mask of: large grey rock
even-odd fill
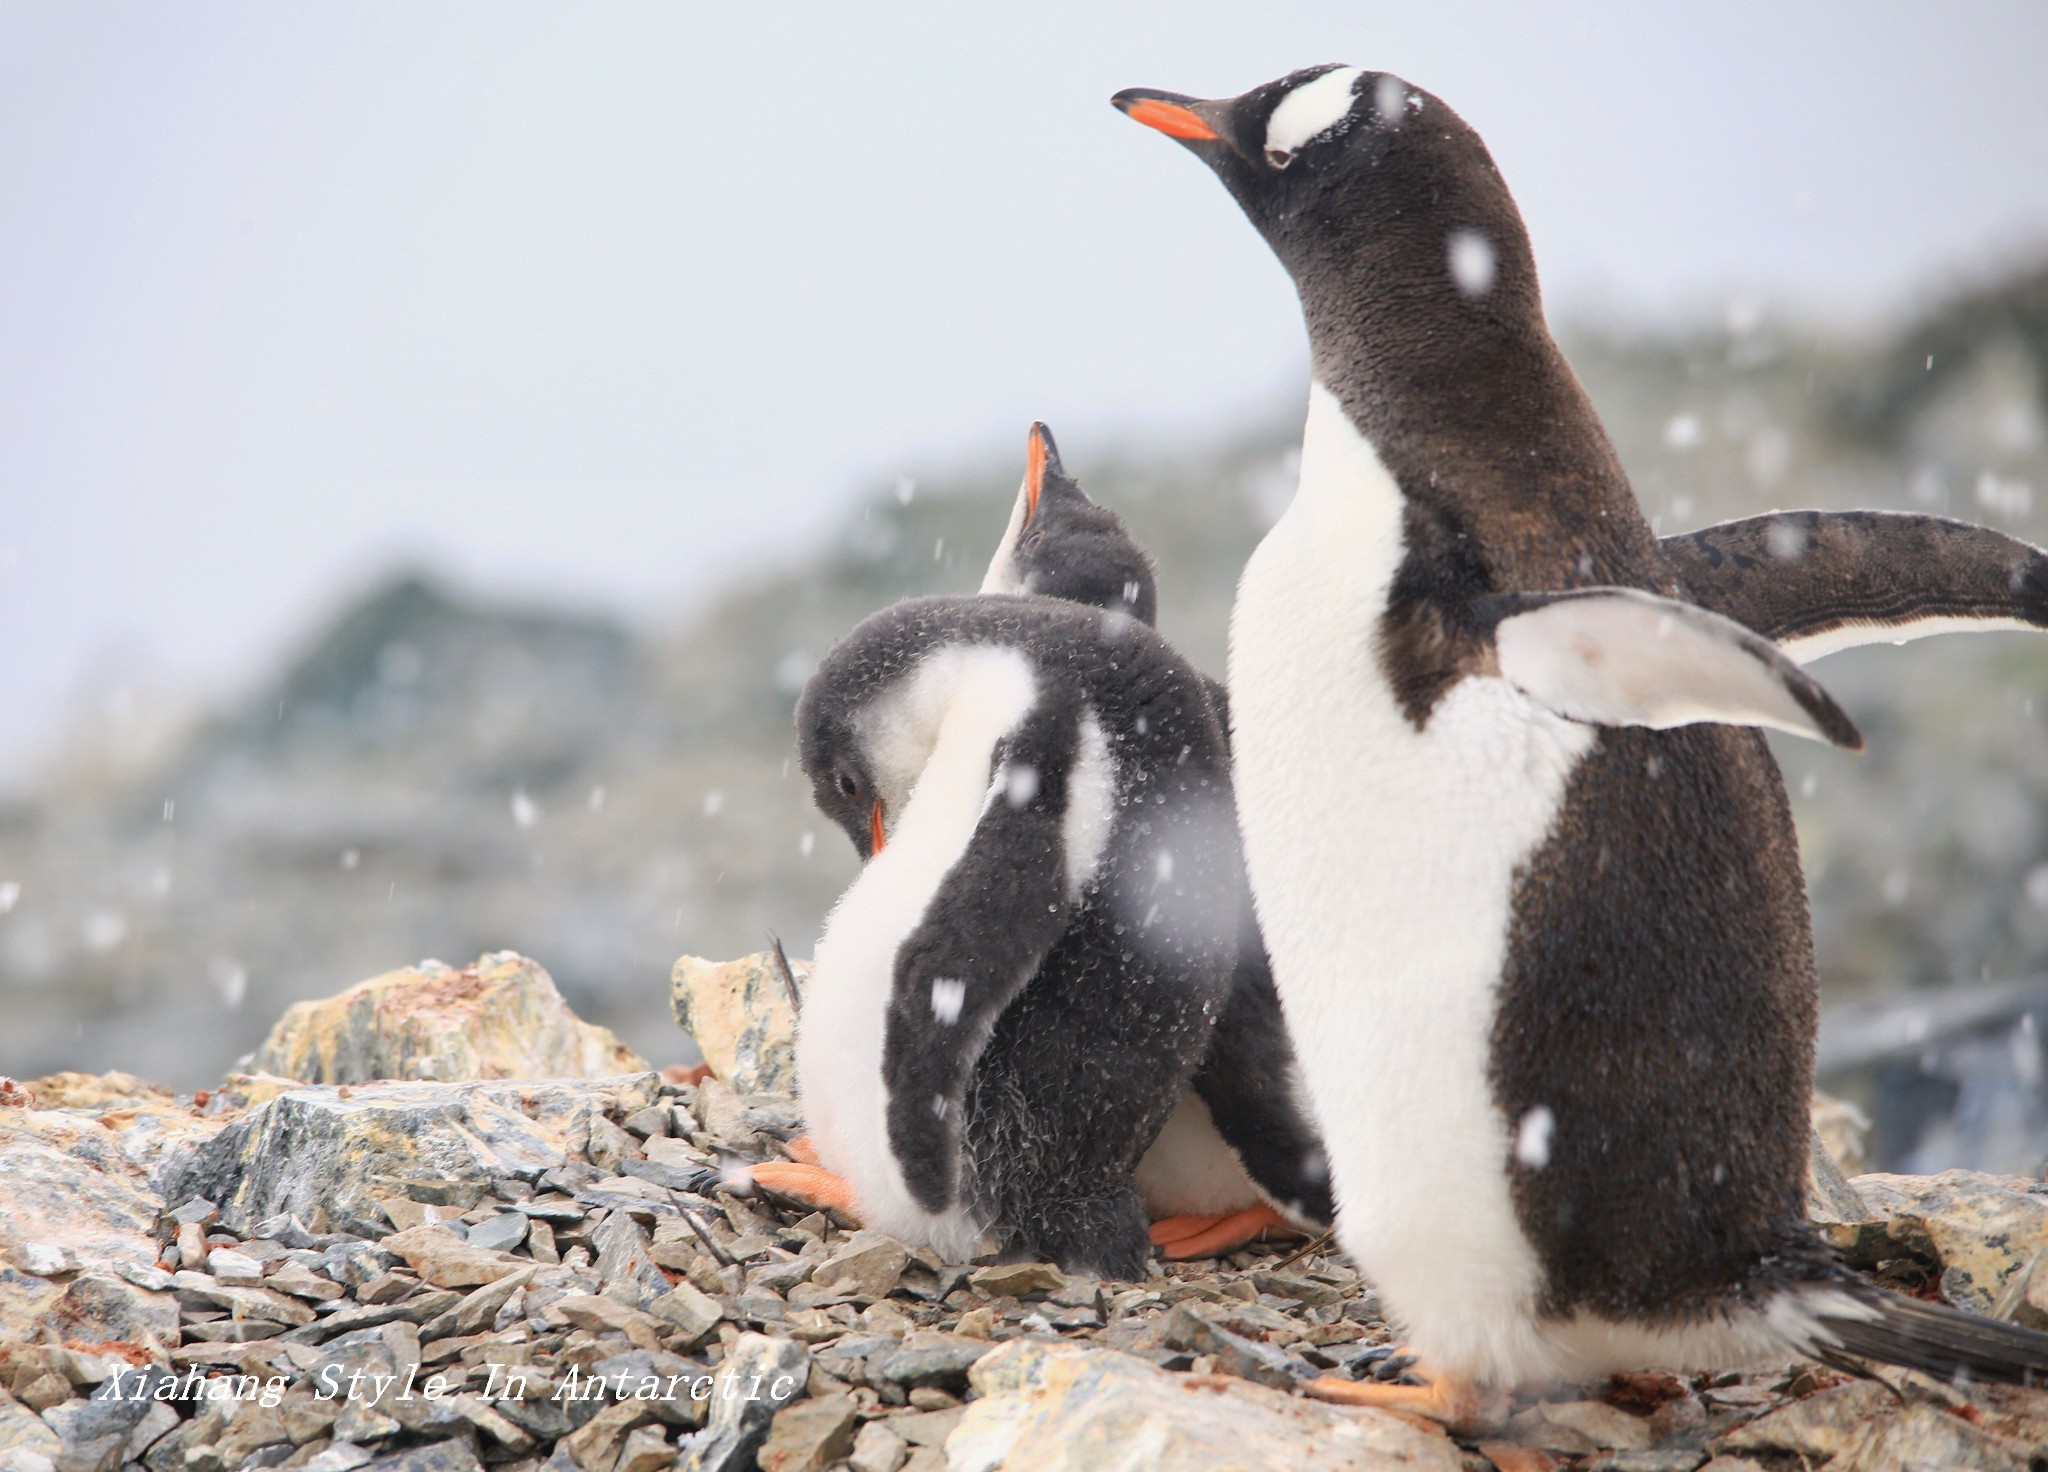
[[[284,1014],[255,1056],[257,1070],[311,1083],[353,1084],[378,1080],[423,1079],[443,1081],[607,1076],[645,1071],[648,1065],[607,1030],[577,1018],[540,964],[510,951],[488,954],[461,970],[431,961],[366,980],[331,998],[295,1004]]]
[[[1139,1467],[1173,1468],[1177,1472],[1257,1472],[1282,1466],[1293,1472],[1372,1472],[1398,1468],[1416,1472],[1463,1472],[1464,1461],[1454,1443],[1380,1412],[1344,1410],[1237,1380],[1172,1375],[1129,1355],[1067,1344],[1017,1339],[988,1355],[974,1368],[973,1383],[981,1393],[946,1442],[947,1472],[1106,1472]]]
[[[720,964],[687,954],[676,961],[671,976],[671,1007],[677,1023],[694,1038],[714,1075],[739,1094],[766,1092],[796,1094],[794,1042],[797,1012],[771,953],[758,953]],[[809,963],[791,962],[800,989],[809,979]]]
[[[219,1203],[221,1223],[245,1235],[266,1218],[289,1212],[315,1231],[340,1230],[374,1238],[387,1230],[380,1196],[412,1197],[466,1208],[475,1204],[493,1181],[509,1177],[530,1180],[561,1164],[588,1139],[591,1114],[633,1112],[659,1097],[659,1076],[647,1073],[605,1079],[309,1086],[288,1091],[246,1114],[197,1148],[173,1154],[162,1173],[163,1196],[172,1206],[198,1195]]]

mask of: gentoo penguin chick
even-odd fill
[[[1900,643],[1938,633],[2048,629],[2048,552],[1995,530],[1940,517],[1881,511],[1769,513],[1662,538],[1661,549],[1692,600],[1771,639],[1790,657],[1803,665],[1838,650],[1879,641]]]
[[[1026,469],[1008,524],[979,590],[983,593],[1032,594],[1063,598],[1131,616],[1157,626],[1156,573],[1151,559],[1133,539],[1115,513],[1093,501],[1064,469],[1048,427],[1034,422],[1028,435]]]
[[[1155,1219],[1151,1236],[1167,1258],[1209,1257],[1251,1240],[1269,1228],[1295,1228],[1298,1220],[1327,1229],[1332,1212],[1324,1150],[1297,1092],[1293,1055],[1247,888],[1238,922],[1238,950],[1231,995],[1189,1090],[1137,1170],[1138,1184]],[[1026,467],[1008,526],[981,586],[982,593],[1025,592],[1068,599],[1156,625],[1155,566],[1114,512],[1095,503],[1063,466],[1051,431],[1035,422],[1027,435]],[[1228,735],[1228,697],[1221,683],[1204,677],[1221,729]]]
[[[1443,102],[1395,77],[1332,65],[1299,72],[1226,101],[1130,90],[1115,105],[1184,144],[1218,175],[1292,275],[1307,317],[1313,374],[1297,495],[1245,568],[1231,627],[1234,777],[1250,875],[1294,1041],[1331,1160],[1341,1243],[1377,1287],[1435,1381],[1423,1387],[1317,1382],[1319,1394],[1457,1417],[1475,1388],[1598,1377],[1625,1367],[1714,1367],[1783,1353],[1880,1359],[1946,1374],[2019,1380],[2048,1370],[2048,1337],[1877,1291],[1822,1246],[1802,1212],[1817,1003],[1809,920],[1787,801],[1758,724],[1857,747],[1855,728],[1824,691],[1762,638],[1692,602],[1638,507],[1610,441],[1544,324],[1531,249],[1516,207],[1483,143]]]
[[[990,1232],[1002,1250],[1102,1276],[1141,1277],[1149,1251],[1147,1219],[1132,1173],[1175,1107],[1229,995],[1243,878],[1235,849],[1226,747],[1199,676],[1145,626],[1042,597],[912,599],[867,619],[823,660],[798,702],[799,749],[819,807],[844,828],[868,862],[831,914],[817,948],[797,1042],[799,1088],[818,1166],[843,1183],[850,1204],[869,1225],[962,1259]],[[805,1165],[756,1167],[770,1187],[805,1183]]]

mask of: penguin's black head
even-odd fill
[[[1156,580],[1152,563],[1112,511],[1093,502],[1064,470],[1048,427],[1038,422],[1032,426],[1027,445],[1027,467],[1009,525],[981,587],[982,593],[1014,593],[1056,597],[1126,614],[1148,625],[1156,623]]]
[[[812,785],[814,802],[821,812],[845,831],[864,861],[884,847],[887,810],[857,727],[858,712],[872,690],[872,681],[858,670],[846,668],[828,659],[808,682],[797,704],[797,720],[800,762]]]
[[[1539,311],[1533,262],[1519,213],[1484,144],[1473,130],[1439,100],[1394,75],[1328,64],[1304,69],[1228,100],[1202,100],[1149,89],[1128,89],[1111,99],[1123,113],[1183,143],[1216,173],[1291,272],[1316,325],[1318,307],[1355,318],[1379,309],[1412,317],[1417,307],[1434,300],[1452,303],[1469,319],[1506,321]]]

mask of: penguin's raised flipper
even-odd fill
[[[1767,640],[1729,619],[1701,607],[1630,588],[1606,587],[1551,593],[1503,594],[1480,600],[1476,610],[1490,629],[1500,674],[1525,694],[1563,717],[1592,724],[1664,729],[1703,722],[1766,726],[1859,751],[1863,743],[1852,722],[1823,688]]]
[[[1899,642],[1945,632],[2048,629],[2048,552],[1995,530],[1942,517],[1882,511],[1826,512],[1803,510],[1740,519],[1661,539],[1661,546],[1692,600],[1773,640],[1791,659],[1804,664],[1842,649],[1877,642]]]
[[[967,846],[943,878],[920,923],[898,950],[883,1049],[889,1144],[910,1195],[926,1211],[938,1213],[954,1205],[960,1183],[960,1140],[967,1083],[1000,1015],[1033,976],[1066,928],[1070,911],[1062,820],[1074,733],[1074,724],[1040,712],[1006,742],[981,817]]]

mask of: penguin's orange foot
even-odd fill
[[[1328,1376],[1306,1381],[1300,1388],[1309,1396],[1334,1403],[1408,1413],[1453,1426],[1487,1426],[1499,1420],[1506,1404],[1503,1396],[1485,1393],[1465,1381],[1423,1373],[1426,1383],[1415,1385],[1353,1380]]]
[[[805,1134],[786,1141],[784,1147],[794,1161],[810,1165],[817,1165],[820,1160],[809,1135]]]
[[[816,1164],[792,1161],[788,1162],[765,1162],[748,1167],[748,1173],[755,1185],[776,1195],[818,1208],[840,1212],[858,1219],[859,1211],[852,1188],[844,1178]]]
[[[1267,1230],[1279,1230],[1298,1234],[1299,1229],[1273,1207],[1263,1202],[1236,1212],[1213,1215],[1186,1215],[1166,1218],[1152,1224],[1149,1240],[1162,1249],[1162,1257],[1178,1260],[1214,1256],[1254,1240]]]

